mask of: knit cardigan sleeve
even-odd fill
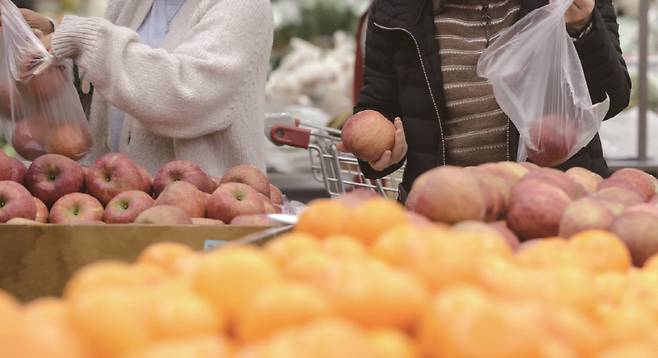
[[[183,43],[173,51],[151,48],[140,43],[137,33],[128,28],[116,26],[104,19],[66,16],[55,33],[52,42],[53,52],[57,58],[73,58],[101,95],[111,103],[141,122],[147,129],[157,135],[179,139],[195,138],[225,129],[231,125],[232,118],[240,117],[238,112],[242,110],[240,94],[249,88],[262,71],[256,71],[255,66],[262,66],[264,56],[269,56],[272,43],[272,17],[268,0],[224,0],[206,2],[206,6],[197,12],[197,19]]]

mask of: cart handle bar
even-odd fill
[[[298,148],[308,149],[310,142],[311,130],[309,129],[299,127],[279,124],[280,125],[274,125],[270,130],[270,137],[273,143],[280,146],[286,145]]]

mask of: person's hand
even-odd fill
[[[381,171],[385,170],[385,169],[402,161],[406,155],[408,148],[401,118],[397,117],[394,122],[396,128],[394,145],[392,150],[385,151],[377,161],[368,163],[374,170]],[[337,149],[341,151],[345,151],[344,145],[341,143],[337,143]]]
[[[591,19],[595,5],[595,0],[575,0],[566,13],[565,18],[568,32],[573,35],[581,33],[591,20]]]
[[[34,11],[25,8],[21,8],[20,11],[29,26],[33,29],[41,31],[45,35],[49,35],[54,31],[54,27],[51,21],[46,17]]]

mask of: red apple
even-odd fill
[[[27,172],[25,179],[26,186],[34,196],[40,199],[48,206],[52,205],[56,201],[63,196],[70,193],[81,191],[84,184],[84,171],[80,164],[67,157],[57,154],[46,154],[36,159],[30,166]]]
[[[139,171],[142,178],[143,184],[142,191],[149,194],[152,192],[153,184],[153,179],[146,169],[138,165],[137,166],[137,167]]]
[[[518,183],[526,175],[530,172],[527,168],[518,163],[512,162],[501,162],[499,163],[488,163],[477,166],[473,170],[477,172],[484,172],[497,177],[505,181],[510,188]]]
[[[103,215],[103,219],[106,223],[115,224],[125,224],[134,222],[137,217],[144,211],[154,206],[154,202],[153,198],[144,192],[136,190],[123,192],[114,197],[107,205]]]
[[[340,195],[334,199],[338,201],[347,207],[352,208],[357,206],[372,199],[379,198],[379,195],[373,191],[368,189],[357,189]]]
[[[583,231],[596,229],[600,230],[604,230],[608,229],[615,219],[615,214],[609,209],[604,200],[598,199],[594,197],[585,197],[571,203],[566,209],[561,218],[560,225],[559,236],[563,238],[569,238],[578,233]]]
[[[653,215],[656,216],[657,221],[658,219],[658,205],[656,205],[647,203],[645,204],[640,204],[633,206],[630,207],[625,210],[624,213],[635,212],[645,212]]]
[[[36,160],[38,157],[47,153],[42,141],[38,136],[37,125],[30,124],[34,121],[31,119],[26,119],[16,122],[12,137],[12,146],[21,157],[28,160]]]
[[[444,166],[429,171],[419,177],[413,185],[407,201],[407,207],[412,211],[424,216],[433,221],[451,224],[471,220],[482,220],[486,212],[486,203],[479,183],[476,177],[464,169],[450,166]]]
[[[585,194],[584,189],[570,178],[567,174],[559,170],[550,168],[543,168],[530,172],[522,180],[537,179],[544,181],[561,189],[570,196],[573,201],[581,197]]]
[[[381,114],[375,111],[367,110],[355,114],[347,120],[342,129],[341,139],[346,151],[354,154],[357,158],[369,162],[373,162],[379,160],[386,150],[392,150],[395,142],[395,135],[396,129],[393,123]]]
[[[106,204],[113,198],[121,192],[133,190],[141,190],[143,187],[143,178],[136,164],[129,158],[122,154],[114,153],[110,153],[98,159],[93,166],[88,169],[85,181],[88,192],[99,200],[101,203]]]
[[[203,226],[221,226],[225,225],[222,221],[213,219],[203,218],[191,218],[192,222],[194,225]]]
[[[581,186],[586,194],[590,194],[595,193],[599,185],[604,179],[599,175],[584,168],[578,167],[573,167],[566,171],[566,175],[573,181]]]
[[[610,230],[621,238],[630,250],[633,259],[633,263],[638,267],[642,267],[647,260],[658,252],[658,219],[652,214],[645,212],[628,212],[617,218],[611,227]]]
[[[530,239],[552,237],[557,236],[559,232],[559,227],[562,215],[571,202],[571,197],[560,188],[542,180],[534,179],[525,179],[513,188],[510,198],[510,205],[508,210],[507,221],[508,227],[522,239],[526,240]]]
[[[577,143],[578,137],[578,129],[574,123],[567,118],[557,115],[548,115],[534,123],[530,129],[530,145],[527,146],[528,157],[530,161],[541,166],[548,167],[554,167],[568,160]]]
[[[31,194],[22,185],[12,181],[0,181],[0,223],[5,223],[13,218],[21,218],[33,220],[36,218],[36,206]]]
[[[191,225],[192,221],[185,211],[177,207],[168,205],[163,205],[159,206],[155,206],[142,212],[135,220],[135,224],[148,225],[162,225],[166,226],[177,225]]]
[[[13,218],[6,222],[7,225],[41,225],[44,223],[33,220],[22,218]]]
[[[600,183],[597,189],[599,191],[609,188],[621,188],[636,193],[641,198],[644,203],[650,200],[650,198],[647,194],[646,190],[642,188],[638,187],[633,183],[625,178],[618,178],[613,177],[606,179]]]
[[[243,226],[275,226],[282,225],[276,221],[271,219],[266,215],[245,215],[239,216],[234,218],[230,223],[230,225]]]
[[[273,205],[282,205],[283,198],[282,200],[283,195],[280,189],[272,184],[270,184],[270,193],[269,197]]]
[[[222,177],[211,176],[212,188],[212,189],[211,193],[215,191],[219,186],[221,182]]]
[[[54,224],[67,224],[84,221],[93,222],[99,221],[102,219],[104,210],[102,204],[95,198],[90,195],[82,193],[72,193],[65,195],[55,202],[50,210],[49,221]]]
[[[505,197],[506,193],[500,190],[502,187],[495,181],[502,180],[486,173],[479,173],[474,170],[472,170],[475,177],[478,181],[485,203],[486,210],[483,221],[490,222],[496,221],[505,215],[508,197]]]
[[[622,205],[624,209],[628,207],[643,203],[644,201],[642,197],[637,192],[620,187],[607,187],[599,190],[593,194],[594,197]]]
[[[255,215],[264,214],[265,210],[263,200],[259,196],[257,191],[248,185],[241,183],[226,183],[221,185],[212,195],[208,202],[207,211],[208,218],[218,219],[226,223],[231,221],[236,217],[246,215]]]
[[[211,193],[212,191],[213,185],[211,177],[207,174],[196,164],[189,161],[179,160],[165,164],[158,172],[155,177],[153,184],[153,188],[156,196],[162,192],[166,186],[175,181],[185,181],[190,183],[197,187],[200,191]]]
[[[23,184],[27,170],[27,168],[23,162],[15,158],[11,158],[11,176],[10,180]]]
[[[0,150],[0,181],[11,180],[13,180],[13,170],[12,159],[3,152],[5,151]]]
[[[33,197],[36,207],[36,214],[35,221],[42,223],[47,223],[48,221],[49,215],[49,211],[46,205],[39,199],[35,197]]]
[[[191,217],[205,217],[207,201],[206,195],[191,183],[184,181],[173,181],[164,189],[155,202],[155,206],[166,205],[176,206],[182,209]]]
[[[66,67],[60,66],[52,66],[37,76],[35,76],[27,83],[28,87],[36,97],[42,100],[46,100],[58,94],[69,80],[69,77],[66,73]]]
[[[242,183],[250,186],[257,191],[269,198],[270,196],[270,182],[266,175],[257,168],[251,165],[240,165],[230,169],[222,178],[221,184],[232,183]]]
[[[85,156],[91,148],[92,144],[91,134],[86,124],[70,122],[63,122],[53,129],[53,132],[48,136],[46,148],[48,152],[65,156],[77,161]]]
[[[628,182],[646,201],[650,200],[656,193],[653,177],[649,174],[641,170],[633,168],[626,168],[615,172],[610,178],[615,180],[619,179]]]
[[[498,221],[493,223],[489,223],[490,226],[495,229],[498,233],[502,235],[513,250],[517,250],[520,245],[520,241],[516,234],[511,231],[507,225],[507,222],[503,220],[504,221]]]
[[[531,171],[542,168],[536,164],[529,162],[525,161],[527,162],[519,162],[518,164],[522,166],[530,171]]]

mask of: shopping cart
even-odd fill
[[[376,180],[366,179],[360,170],[358,160],[353,154],[338,151],[336,145],[340,140],[340,130],[309,124],[295,118],[291,114],[281,113],[266,115],[266,135],[273,144],[281,146],[285,145],[308,150],[310,159],[311,171],[314,179],[324,184],[329,195],[333,197],[358,189],[367,189],[375,192],[382,196],[395,199],[398,193],[398,187],[402,180],[404,167],[386,177]]]

